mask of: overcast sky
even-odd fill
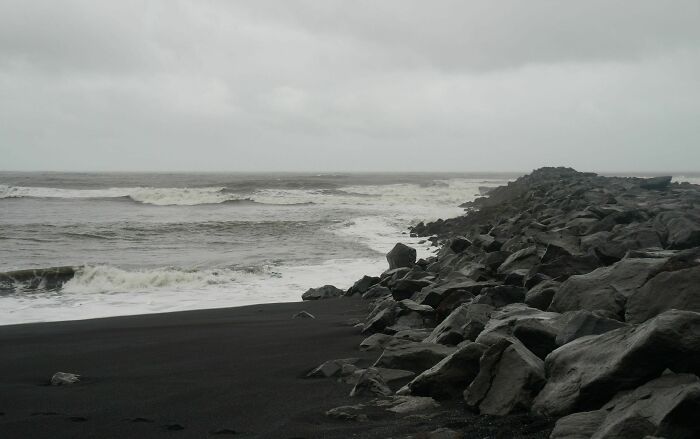
[[[430,0],[199,1],[1,0],[0,5],[0,170],[376,171],[525,171],[544,165],[566,165],[593,171],[700,171],[700,2],[696,0],[506,1]]]

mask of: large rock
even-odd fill
[[[618,391],[633,388],[660,375],[666,368],[678,373],[687,372],[700,374],[700,312],[670,310],[636,327],[623,327],[601,335],[579,338],[557,349],[546,358],[545,366],[548,382],[536,399],[532,410],[538,414],[548,416],[562,416],[573,412],[598,409]]]
[[[557,313],[547,312],[532,308],[530,308],[523,304],[515,303],[492,312],[490,319],[482,331],[475,340],[476,342],[490,346],[494,344],[503,338],[514,340],[516,339],[513,333],[516,327],[527,322],[538,322],[543,325],[550,326],[553,328],[553,332],[558,332],[557,328],[561,326],[561,315]]]
[[[421,373],[435,365],[441,360],[456,350],[456,349],[437,344],[417,342],[408,342],[397,345],[386,346],[382,354],[373,366],[380,367],[407,370],[417,373]]]
[[[640,183],[640,187],[644,189],[648,189],[655,190],[666,189],[670,185],[672,180],[672,176],[660,176],[658,177],[646,178]]]
[[[631,323],[641,323],[669,309],[679,309],[700,312],[700,266],[670,272],[662,272],[651,279],[633,295],[628,300],[625,313],[625,320]]]
[[[424,340],[425,342],[442,344],[447,345],[456,345],[465,340],[473,341],[481,332],[490,318],[491,312],[495,309],[490,305],[466,303],[459,306],[433,330],[429,336]]]
[[[360,279],[353,284],[347,291],[347,295],[353,295],[357,294],[361,295],[365,294],[368,290],[379,282],[381,278],[377,277],[369,276],[365,275]]]
[[[700,380],[697,376],[688,374],[668,374],[649,382],[634,390],[618,394],[600,410],[573,414],[559,420],[550,438],[605,438],[636,439],[648,436],[664,437],[678,439],[691,439],[700,437],[700,424],[697,419],[697,415],[700,411]]]
[[[555,294],[562,284],[557,281],[549,280],[540,283],[529,289],[526,294],[524,301],[528,306],[545,311],[549,308]]]
[[[371,396],[388,396],[392,394],[391,390],[384,380],[380,372],[375,368],[367,368],[358,379],[350,394],[351,397],[368,395]]]
[[[325,362],[316,368],[309,372],[306,376],[312,378],[323,378],[340,376],[343,371],[345,366],[355,364],[360,360],[357,358],[348,358],[344,359],[330,360]]]
[[[564,282],[555,294],[548,310],[558,312],[574,311],[583,309],[592,311],[597,310],[604,310],[609,311],[621,317],[624,315],[624,308],[628,298],[649,279],[658,273],[667,260],[663,258],[658,259],[642,258],[628,258],[620,261],[611,266],[599,268],[588,274],[572,276]]]
[[[335,298],[344,295],[344,291],[332,285],[325,285],[318,288],[312,288],[306,291],[302,296],[302,300],[315,300]]]
[[[664,235],[667,247],[673,249],[685,249],[700,246],[700,219],[696,217],[688,215],[682,211],[671,211],[659,214],[654,220],[656,227],[661,230]]]
[[[557,346],[561,346],[579,338],[590,335],[599,335],[628,325],[617,320],[610,318],[599,312],[593,312],[585,310],[570,312],[565,315],[565,322],[556,338],[556,342]]]
[[[386,256],[390,270],[405,267],[412,267],[416,262],[416,250],[413,248],[401,243],[397,243],[393,248]]]
[[[430,307],[426,305],[420,305],[410,300],[406,299],[398,302],[386,300],[380,311],[375,313],[371,313],[368,320],[363,327],[362,333],[383,332],[387,332],[393,334],[401,330],[410,329],[420,329],[434,326],[434,310]]]
[[[479,295],[475,297],[472,303],[479,304],[484,304],[499,308],[514,303],[523,302],[525,298],[525,288],[517,286],[507,285],[500,285],[482,289]]]
[[[504,415],[517,412],[525,412],[529,410],[533,399],[545,382],[543,362],[518,342],[513,343],[504,339],[488,349],[481,358],[479,373],[464,393],[465,402],[469,407],[477,408],[481,414]]]
[[[517,251],[509,256],[499,267],[497,271],[499,274],[506,275],[516,270],[521,269],[529,270],[536,266],[540,263],[540,258],[538,254],[538,250],[536,246],[531,246]]]
[[[475,343],[467,343],[435,365],[414,378],[407,386],[408,390],[412,395],[425,396],[430,396],[436,399],[458,398],[479,372],[480,358],[486,350],[485,346]]]

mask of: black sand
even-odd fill
[[[360,353],[357,348],[363,337],[347,321],[366,317],[366,302],[344,298],[314,302],[279,304],[66,322],[0,326],[0,438],[205,438],[209,437],[264,438],[373,438],[402,437],[407,434],[446,426],[467,431],[465,438],[547,437],[548,425],[528,425],[528,419],[476,417],[455,406],[429,421],[396,418],[385,413],[364,423],[333,420],[322,415],[330,408],[366,401],[349,397],[350,386],[328,379],[301,379],[304,373],[328,359],[362,357],[364,366],[376,359],[377,353]],[[83,381],[72,386],[54,387],[47,384],[55,371],[79,373]],[[292,315],[303,309],[315,315],[316,319],[291,319]]]

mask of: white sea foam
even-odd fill
[[[330,260],[318,265],[284,266],[267,266],[255,271],[230,269],[192,271],[164,268],[136,271],[130,271],[108,266],[85,267],[58,292],[43,292],[15,294],[3,297],[0,303],[1,324],[70,320],[188,310],[250,305],[255,304],[299,301],[303,292],[310,288],[332,283],[340,288],[347,288],[363,274],[380,273],[385,263],[378,259],[365,259]]]

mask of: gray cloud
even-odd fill
[[[115,170],[473,170],[526,170],[551,163],[603,171],[700,170],[700,129],[700,4],[695,1],[596,1],[584,2],[538,1],[267,1],[245,2],[215,1],[33,1],[4,1],[0,6],[0,169]]]

